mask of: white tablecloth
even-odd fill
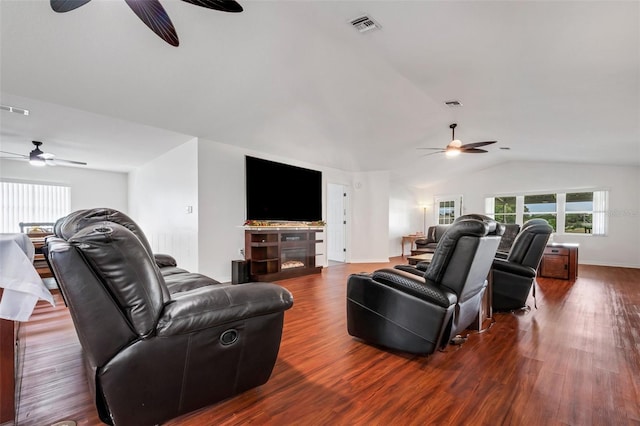
[[[0,234],[0,287],[5,288],[0,303],[0,318],[17,321],[28,321],[38,300],[43,299],[55,306],[54,300],[50,292],[45,286],[33,265],[34,251],[34,246],[26,234]]]

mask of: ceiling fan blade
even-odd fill
[[[89,2],[91,0],[50,0],[50,4],[52,9],[56,12],[61,13],[67,12],[75,9]]]
[[[460,147],[461,149],[472,148],[477,148],[488,145],[496,143],[498,141],[485,141],[481,142],[477,142],[465,144]]]
[[[445,151],[441,148],[424,147],[419,147],[415,149],[422,150],[434,150]]]
[[[461,148],[461,152],[464,153],[487,153],[488,151],[482,149],[476,148]]]
[[[124,0],[137,16],[155,33],[166,42],[177,47],[179,43],[178,35],[166,11],[158,0]]]
[[[28,157],[27,155],[10,152],[4,151],[0,151],[0,153],[5,154],[13,155],[19,157],[23,159],[27,159]],[[9,157],[4,157],[7,158]]]
[[[87,163],[78,161],[68,160],[55,158],[55,159],[46,160],[48,164],[50,160],[52,163],[65,164],[83,165],[87,165]]]
[[[242,6],[234,0],[182,0],[188,3],[203,7],[220,11],[231,12],[242,12],[243,10]]]
[[[443,150],[440,150],[438,151],[429,153],[419,156],[422,157],[430,156],[432,155],[444,153],[447,151]]]

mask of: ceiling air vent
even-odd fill
[[[24,109],[16,107],[5,105],[0,105],[0,110],[4,110],[10,112],[12,112],[24,115],[29,115],[29,110]]]
[[[450,107],[461,107],[463,106],[461,102],[457,100],[452,100],[450,101],[445,101],[445,105],[449,106]]]
[[[369,16],[364,15],[364,16],[359,17],[350,21],[351,24],[358,32],[363,33],[372,30],[381,28],[381,26]]]

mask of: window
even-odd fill
[[[522,224],[530,219],[539,218],[546,219],[557,233],[571,234],[606,235],[608,203],[608,191],[584,191],[580,192],[564,192],[545,194],[536,194],[489,197],[485,199],[485,213],[503,223],[517,223]]]
[[[564,233],[591,233],[593,224],[593,192],[585,192],[583,193],[566,193],[565,212],[565,220]]]
[[[516,197],[514,196],[512,197],[495,197],[493,205],[493,217],[501,223],[510,224],[516,224]]]
[[[0,182],[0,198],[2,202],[2,207],[0,225],[0,233],[15,233],[20,232],[19,222],[54,222],[58,219],[70,213],[70,187],[64,186],[9,182]]]
[[[590,234],[601,235],[606,234],[606,227],[607,191],[595,191],[593,192],[588,192],[566,193],[564,233]]]
[[[436,198],[434,204],[436,207],[436,223],[440,225],[445,225],[453,223],[456,218],[460,215],[461,208],[462,198],[461,196],[457,196],[453,197],[448,197]]]
[[[523,221],[525,222],[531,219],[538,218],[547,220],[554,230],[555,232],[557,230],[556,226],[557,210],[557,194],[543,194],[541,195],[528,195],[524,196],[524,210]]]

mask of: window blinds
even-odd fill
[[[19,222],[54,222],[58,219],[70,213],[70,187],[64,186],[9,182],[0,182],[0,198],[2,202],[0,225],[0,233],[13,233],[20,232]]]

